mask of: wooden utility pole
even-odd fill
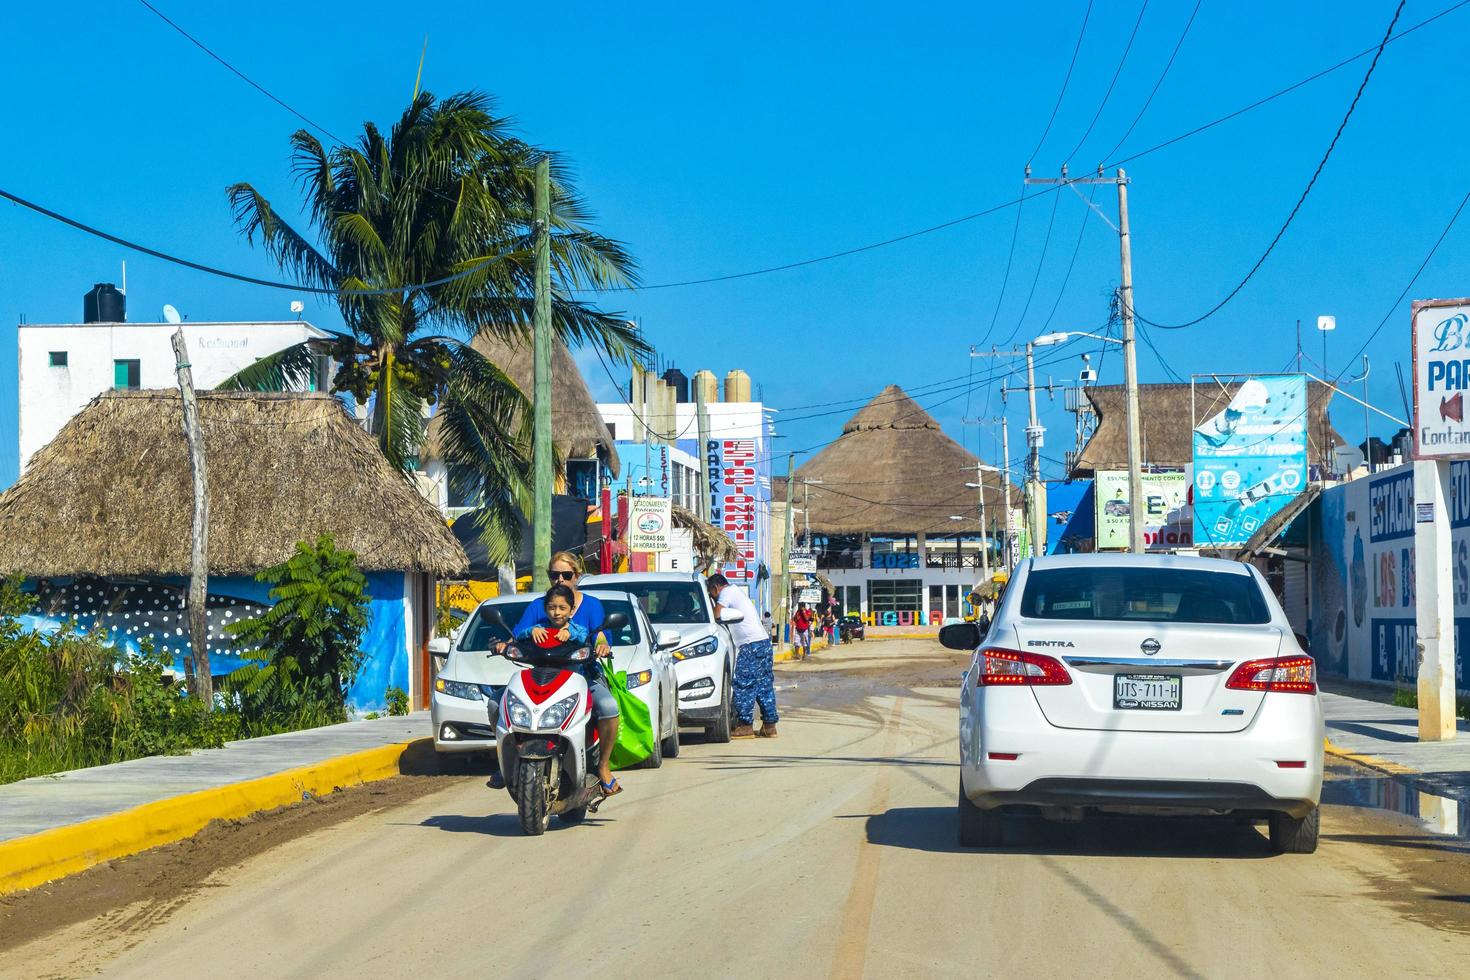
[[[190,456],[192,479],[193,511],[191,542],[190,578],[186,606],[191,655],[186,661],[186,673],[193,693],[209,710],[213,704],[212,676],[208,643],[207,592],[208,513],[209,505],[204,444],[184,335],[181,328],[172,335],[172,346],[176,356],[176,372],[181,394],[184,433]]]
[[[552,424],[552,336],[550,294],[550,194],[549,159],[543,156],[537,164],[534,199],[535,214],[534,243],[535,278],[533,338],[534,366],[533,404],[533,475],[534,501],[531,528],[533,536],[533,589],[543,593],[550,585],[547,568],[551,555],[552,495],[554,482]]]

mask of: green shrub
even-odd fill
[[[388,716],[402,716],[409,714],[409,699],[407,693],[395,686],[389,686],[385,692],[385,698]]]
[[[346,694],[364,659],[360,646],[367,624],[366,580],[356,566],[354,553],[336,548],[330,535],[321,535],[314,544],[298,542],[295,554],[286,562],[260,573],[256,580],[270,584],[269,597],[274,603],[260,615],[227,627],[239,651],[252,662],[231,673],[227,687],[248,725],[272,725],[291,719],[329,725],[346,719]]]

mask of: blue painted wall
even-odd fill
[[[136,651],[142,638],[149,637],[156,648],[170,653],[180,674],[189,645],[183,619],[183,600],[188,580],[174,577],[120,581],[53,579],[28,583],[38,600],[34,614],[22,619],[30,629],[51,630],[73,618],[82,629],[106,628],[120,646]],[[348,706],[359,713],[385,708],[385,689],[391,685],[408,692],[409,674],[404,603],[406,576],[400,572],[374,572],[366,574],[369,597],[368,626],[362,644],[367,657],[348,695]],[[213,577],[208,584],[209,647],[213,674],[227,674],[248,662],[234,653],[224,627],[254,615],[269,604],[267,586],[251,577]]]

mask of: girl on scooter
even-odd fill
[[[533,631],[537,628],[545,630],[552,624],[547,603],[555,593],[565,602],[565,592],[571,592],[570,616],[558,630],[576,625],[586,637],[605,622],[605,611],[599,599],[576,589],[584,571],[580,559],[570,552],[556,552],[550,559],[547,569],[552,585],[546,596],[535,599],[528,606],[513,631],[514,636],[530,635],[538,644]],[[619,711],[617,702],[606,685],[601,666],[593,659],[579,668],[588,682],[600,743],[599,772],[600,788],[605,797],[622,792],[621,783],[611,775],[611,757],[619,726]],[[599,631],[592,639],[597,658],[611,657],[612,653],[606,635]]]

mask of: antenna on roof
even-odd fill
[[[297,318],[299,321],[304,310],[304,305],[303,301],[297,300],[290,301],[290,312],[297,314]]]
[[[177,325],[183,321],[180,312],[171,304],[164,304],[162,312],[164,322]]]

